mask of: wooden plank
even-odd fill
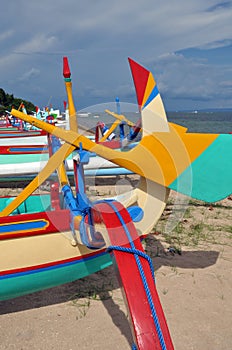
[[[129,313],[130,313],[132,329],[138,350],[161,350],[165,349],[169,350],[174,349],[165,318],[148,261],[144,258],[134,254],[116,250],[112,250],[113,260],[116,269],[119,282],[123,289]],[[119,202],[112,201],[98,204],[95,207],[102,217],[103,221],[106,226],[111,244],[115,246],[137,250],[142,253],[144,253],[139,236],[128,212]],[[149,290],[144,290],[146,286]]]

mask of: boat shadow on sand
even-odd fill
[[[113,291],[119,288],[119,285],[113,266],[110,267],[91,275],[73,282],[69,283],[42,291],[19,297],[6,301],[0,301],[0,315],[32,309],[75,300],[78,298],[96,298],[101,300],[107,308],[107,304],[113,302],[111,295]],[[148,240],[145,249],[152,260],[155,272],[157,271],[163,266],[167,266],[186,269],[199,269],[206,268],[215,264],[217,261],[219,255],[218,251],[195,250],[179,252],[165,248],[156,236],[152,234],[148,236]]]
[[[39,308],[62,303],[68,303],[75,306],[84,299],[92,300],[97,300],[103,304],[113,322],[127,340],[130,345],[133,341],[131,331],[128,319],[126,315],[123,311],[120,306],[123,302],[122,298],[120,303],[115,295],[120,296],[119,285],[113,266],[110,267],[82,279],[60,286],[28,295],[5,301],[0,301],[0,315],[12,313]],[[162,266],[170,266],[188,269],[199,269],[206,268],[215,264],[220,253],[216,251],[190,251],[176,252],[167,250],[156,237],[155,235],[149,235],[146,244],[145,242],[147,254],[151,257],[155,271],[159,270]]]

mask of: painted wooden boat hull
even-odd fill
[[[23,176],[24,177],[37,175],[43,168],[47,162],[46,159],[45,161],[43,156],[40,161],[35,162],[19,163],[13,163],[1,164],[0,178]],[[89,164],[84,167],[87,174],[89,170],[92,174],[99,172],[104,176],[104,169],[112,169],[111,174],[116,175],[120,173],[119,169],[125,169],[120,167],[109,161],[105,161],[102,157],[91,157]],[[66,161],[66,168],[70,176],[73,169],[73,163],[71,159]],[[131,171],[126,171],[126,173],[132,173]],[[123,174],[125,171],[122,170]],[[107,176],[107,170],[106,173]]]
[[[118,167],[114,168],[113,166],[112,168],[96,169],[88,169],[84,171],[84,175],[88,177],[94,177],[99,176],[106,177],[125,175],[129,175],[133,174],[132,172],[124,168]],[[27,182],[33,179],[34,179],[37,174],[30,174],[26,175],[22,175],[6,176],[7,177],[1,176],[0,179],[0,183],[23,182]],[[73,171],[66,171],[67,175],[70,180],[72,180],[74,176],[74,175]],[[52,179],[56,179],[57,175],[56,174],[52,174],[49,178],[49,180]]]
[[[105,247],[101,249],[89,249],[84,244],[80,243],[73,245],[73,236],[70,230],[70,215],[68,210],[64,209],[60,209],[52,210],[52,204],[50,195],[32,195],[13,212],[11,216],[0,217],[0,300],[5,300],[73,281],[105,268],[112,263],[111,258]],[[144,216],[141,221],[136,223],[136,229],[141,237],[149,233],[161,215],[165,207],[168,194],[168,191],[164,188],[141,179],[139,187],[131,191],[116,197],[116,200],[123,204],[126,208],[136,204],[143,208]],[[13,199],[10,197],[2,197],[0,200],[0,212]],[[33,213],[26,214],[30,207]],[[62,197],[59,202],[62,204]]]
[[[47,144],[32,144],[30,145],[0,145],[0,181],[4,181],[8,177],[17,181],[20,177],[29,179],[37,175],[43,168],[46,164],[49,158]],[[93,176],[93,175],[98,176],[116,175],[131,174],[132,172],[100,157],[95,154],[91,154],[89,163],[84,167],[86,175]],[[73,161],[71,155],[66,161],[66,170],[69,176],[73,176]],[[133,147],[138,143],[135,143],[130,145]]]
[[[27,130],[23,131],[11,129],[3,130],[0,129],[0,137],[3,138],[12,138],[29,137],[33,137],[46,135],[46,132],[40,130],[36,130],[28,131]]]
[[[46,144],[47,142],[47,136],[45,135],[32,136],[28,136],[27,133],[25,136],[17,137],[9,137],[9,135],[7,135],[4,137],[0,137],[0,145],[7,145],[5,146],[12,145],[37,145]]]
[[[1,242],[1,252],[0,293],[0,300],[5,300],[26,294],[49,288],[66,283],[74,281],[96,272],[112,264],[110,255],[103,250],[94,252],[82,246],[73,247],[67,239],[60,233],[54,233],[41,236],[30,238],[11,239]],[[23,254],[23,260],[21,263],[19,255]],[[3,260],[8,262],[6,267]],[[9,253],[11,257],[9,260]]]
[[[65,209],[50,211],[50,195],[32,196],[25,201],[12,216],[0,218],[0,244],[1,248],[0,267],[0,299],[3,300],[15,297],[76,280],[111,265],[111,259],[104,249],[95,251],[89,249],[82,245],[73,246],[69,223],[69,211]],[[1,210],[11,198],[0,198],[0,206]],[[26,207],[34,208],[34,214],[26,214]]]

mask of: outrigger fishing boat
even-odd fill
[[[49,148],[48,144],[16,145],[4,145],[0,146],[0,163],[1,167],[0,176],[0,182],[29,180],[34,177],[43,169],[49,158]],[[109,176],[116,175],[131,174],[130,171],[100,157],[93,153],[91,153],[88,164],[85,165],[84,170],[85,174],[89,176]],[[119,139],[115,140],[97,141],[97,143],[105,144],[105,146],[123,151],[127,150],[131,147],[135,147],[136,143],[132,143],[122,148],[121,145],[123,143]],[[73,169],[73,153],[66,160],[65,165],[68,176],[73,178],[74,174]]]
[[[49,150],[48,141],[44,142],[44,144],[33,143],[32,139],[30,144],[11,144],[9,139],[9,145],[0,145],[0,163],[1,167],[0,178],[0,182],[15,181],[27,181],[36,176],[43,168],[49,158]],[[117,118],[117,122],[112,124],[112,125],[109,129],[103,122],[98,122],[95,129],[95,135],[89,132],[87,137],[94,139],[97,144],[101,144],[107,147],[123,151],[127,151],[137,145],[137,142],[133,142],[138,134],[140,129],[138,128],[124,117],[122,122],[122,115],[113,112],[107,111],[109,114],[113,114]],[[84,166],[85,175],[90,176],[107,176],[131,174],[130,171],[100,157],[92,153],[88,163]],[[69,177],[73,178],[73,153],[66,159],[65,166]],[[114,132],[118,125],[119,131],[119,137]],[[125,126],[129,127],[129,132],[125,133]],[[84,132],[88,131],[83,129]]]
[[[141,239],[149,233],[159,219],[165,207],[170,189],[203,201],[212,202],[220,200],[231,194],[232,178],[232,169],[231,152],[232,140],[231,135],[205,134],[190,134],[185,127],[168,123],[157,85],[151,73],[137,63],[129,59],[142,118],[142,138],[139,144],[127,152],[122,152],[97,144],[79,133],[72,91],[71,74],[66,56],[63,70],[70,111],[70,130],[63,130],[13,109],[11,114],[44,130],[50,135],[50,159],[35,179],[16,197],[1,197],[0,202],[0,250],[0,299],[4,300],[76,280],[102,269],[113,263],[117,266],[119,279],[131,317],[131,326],[134,337],[133,349],[174,349],[156,288],[151,261],[142,248]],[[138,187],[124,194],[103,200],[90,200],[85,191],[84,167],[89,161],[90,152],[140,175],[140,182]],[[75,192],[71,189],[65,169],[64,161],[72,152],[76,152],[73,162],[74,166]],[[38,195],[32,193],[56,170],[59,182],[51,182],[50,194]],[[57,137],[65,142],[57,148]]]
[[[95,142],[100,143],[111,148],[116,148],[120,149],[126,147],[132,148],[136,146],[137,142],[134,142],[141,130],[141,118],[135,123],[132,122],[121,113],[121,109],[119,99],[117,96],[115,100],[116,101],[117,113],[111,111],[105,108],[106,113],[112,116],[116,119],[114,123],[108,128],[105,123],[99,121],[96,126],[95,137]],[[117,139],[115,133],[116,128],[119,128],[119,136]],[[129,130],[126,134],[125,127],[129,128]]]
[[[43,130],[33,127],[28,123],[26,123],[19,119],[11,115],[10,111],[7,111],[8,115],[5,116],[5,118],[0,120],[0,150],[2,146],[11,146],[22,145],[29,148],[33,145],[42,146],[43,144],[47,144],[47,133]],[[41,120],[56,124],[56,126],[65,128],[68,124],[68,111],[64,112],[65,118],[61,119],[62,115],[61,115],[59,110],[54,110],[52,109],[44,111],[40,111],[37,106],[37,111],[33,113],[35,117]],[[23,113],[27,114],[26,108],[22,102],[17,110],[23,110]],[[3,150],[0,151],[3,155]]]
[[[41,143],[45,141],[46,141],[46,137],[47,133],[42,130],[14,130],[14,127],[13,129],[1,130],[0,128],[0,145],[15,144],[26,144],[24,143],[31,144]]]
[[[7,117],[6,122],[6,124],[2,124],[0,128],[0,147],[2,146],[13,145],[21,145],[26,144],[30,145],[35,144],[39,144],[46,143],[47,139],[47,133],[44,131],[40,129],[34,130],[28,130],[24,125],[20,119],[20,122],[16,121],[14,123],[9,121],[9,117]]]

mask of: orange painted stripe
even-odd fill
[[[154,181],[167,186],[175,180],[191,163],[207,149],[218,136],[217,134],[190,134],[183,132],[178,133],[178,128],[177,130],[170,125],[170,132],[154,133],[152,135],[146,136],[141,140],[140,144],[127,155],[127,159],[134,163],[130,168],[141,175]],[[126,166],[126,162],[122,161],[122,166]],[[138,165],[140,169],[138,171]]]
[[[216,139],[219,135],[220,134],[201,134],[193,133],[187,134],[189,133],[182,133],[181,136],[186,148],[187,152],[189,153],[191,162],[192,162],[204,152]]]
[[[170,132],[157,132],[143,137],[139,145],[128,152],[121,152],[96,144],[84,136],[72,131],[63,130],[12,109],[11,114],[17,116],[26,121],[30,122],[34,125],[39,127],[73,145],[78,146],[81,141],[84,149],[91,151],[106,159],[111,161],[118,165],[153,181],[165,186],[169,186],[199,155],[204,152],[207,148],[219,135],[217,134],[193,134],[180,131],[176,128],[170,125]]]
[[[144,106],[150,95],[156,84],[156,83],[153,76],[151,72],[150,71],[149,76],[147,81],[146,90],[145,88],[144,96],[142,102],[142,107]]]

